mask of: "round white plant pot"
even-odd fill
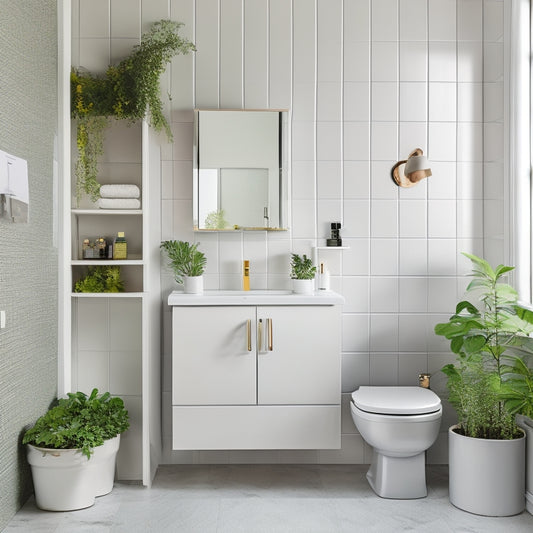
[[[199,294],[203,293],[203,276],[184,276],[184,293],[189,294]]]
[[[525,435],[518,439],[502,440],[474,438],[461,435],[453,431],[457,426],[452,426],[449,430],[449,480],[450,500],[453,505],[471,513],[487,516],[509,516],[521,513],[525,506]]]
[[[36,503],[40,509],[52,511],[69,511],[89,507],[93,505],[95,501],[93,463],[77,449],[69,449],[61,450],[41,448],[31,445],[27,445],[27,458],[31,467]]]
[[[314,290],[314,279],[292,279],[292,284],[293,292],[297,294],[311,294]]]
[[[89,462],[92,463],[93,483],[96,497],[102,496],[111,492],[113,488],[115,473],[116,458],[120,443],[120,434],[115,437],[105,441],[103,445],[95,448]]]

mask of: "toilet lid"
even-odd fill
[[[440,398],[431,390],[420,387],[396,387],[362,386],[352,394],[353,402],[357,408],[370,413],[384,414],[410,415],[415,414],[426,414],[438,411],[441,406]]]

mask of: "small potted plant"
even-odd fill
[[[291,269],[291,276],[293,287],[293,292],[299,294],[308,294],[313,292],[314,286],[314,280],[316,272],[316,266],[314,266],[312,260],[305,255],[301,256],[292,252],[290,265]]]
[[[203,276],[207,261],[204,253],[198,250],[199,243],[190,244],[184,241],[169,240],[162,242],[160,246],[166,253],[169,259],[169,266],[173,271],[176,282],[184,285],[184,292],[188,294],[201,294],[203,291]]]
[[[449,468],[450,500],[455,506],[472,513],[491,516],[506,516],[520,513],[524,508],[525,439],[523,431],[517,427],[514,415],[520,408],[516,398],[524,384],[524,373],[520,374],[516,369],[532,368],[525,363],[531,363],[533,350],[533,313],[518,305],[516,290],[500,280],[514,268],[500,265],[494,269],[484,260],[469,254],[463,254],[473,262],[473,279],[466,292],[476,304],[468,300],[462,301],[457,305],[455,314],[445,323],[435,325],[435,332],[451,340],[451,349],[457,356],[457,363],[446,365],[442,370],[448,376],[449,401],[457,411],[459,423],[449,429]]]
[[[55,511],[67,511],[88,507],[94,504],[95,497],[106,494],[112,490],[116,457],[120,441],[120,434],[127,430],[129,426],[128,413],[121,398],[111,396],[109,392],[99,395],[97,389],[93,389],[89,397],[82,392],[69,393],[67,398],[60,399],[23,434],[23,444],[27,444],[27,457],[31,468],[37,505],[40,509]]]

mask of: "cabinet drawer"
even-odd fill
[[[340,405],[328,405],[326,406],[173,406],[173,449],[178,450],[298,449],[340,449],[340,420],[341,416]]]

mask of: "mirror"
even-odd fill
[[[203,110],[195,110],[195,126],[193,163],[194,167],[193,181],[194,229],[208,231],[262,230],[275,231],[285,229],[288,203],[288,110],[221,110],[217,109]]]

